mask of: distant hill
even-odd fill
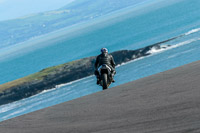
[[[49,33],[60,29],[66,27],[70,26],[77,23],[89,21],[96,18],[110,13],[114,11],[143,2],[140,0],[128,0],[130,1],[116,0],[77,0],[68,5],[61,8],[57,10],[34,14],[11,20],[5,21],[1,21],[0,24],[0,48],[6,47],[12,45],[25,41],[34,37]]]

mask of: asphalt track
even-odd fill
[[[200,133],[200,61],[193,63],[148,77],[103,91],[87,96],[74,100],[57,105],[41,110],[15,118],[6,121],[0,122],[0,133]]]

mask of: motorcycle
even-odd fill
[[[100,80],[99,85],[102,86],[103,90],[108,89],[108,88],[112,82],[112,76],[113,78],[111,71],[111,69],[108,65],[104,64],[102,65],[98,68],[99,78]]]

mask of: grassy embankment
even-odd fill
[[[10,88],[21,85],[22,84],[23,84],[35,81],[42,81],[44,78],[45,77],[48,75],[49,75],[53,74],[62,69],[62,68],[67,66],[68,67],[73,66],[71,65],[75,65],[73,64],[79,61],[77,60],[78,61],[74,61],[67,63],[56,66],[50,67],[42,70],[38,72],[27,76],[13,81],[0,85],[0,92],[1,94],[4,90],[5,91]]]

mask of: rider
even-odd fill
[[[99,75],[98,68],[99,67],[104,64],[108,65],[111,69],[112,82],[115,82],[113,78],[115,73],[116,73],[115,68],[115,63],[112,55],[108,54],[108,52],[107,48],[102,48],[101,50],[101,54],[97,56],[95,64],[95,74],[97,78],[97,84],[99,84],[100,79]]]

